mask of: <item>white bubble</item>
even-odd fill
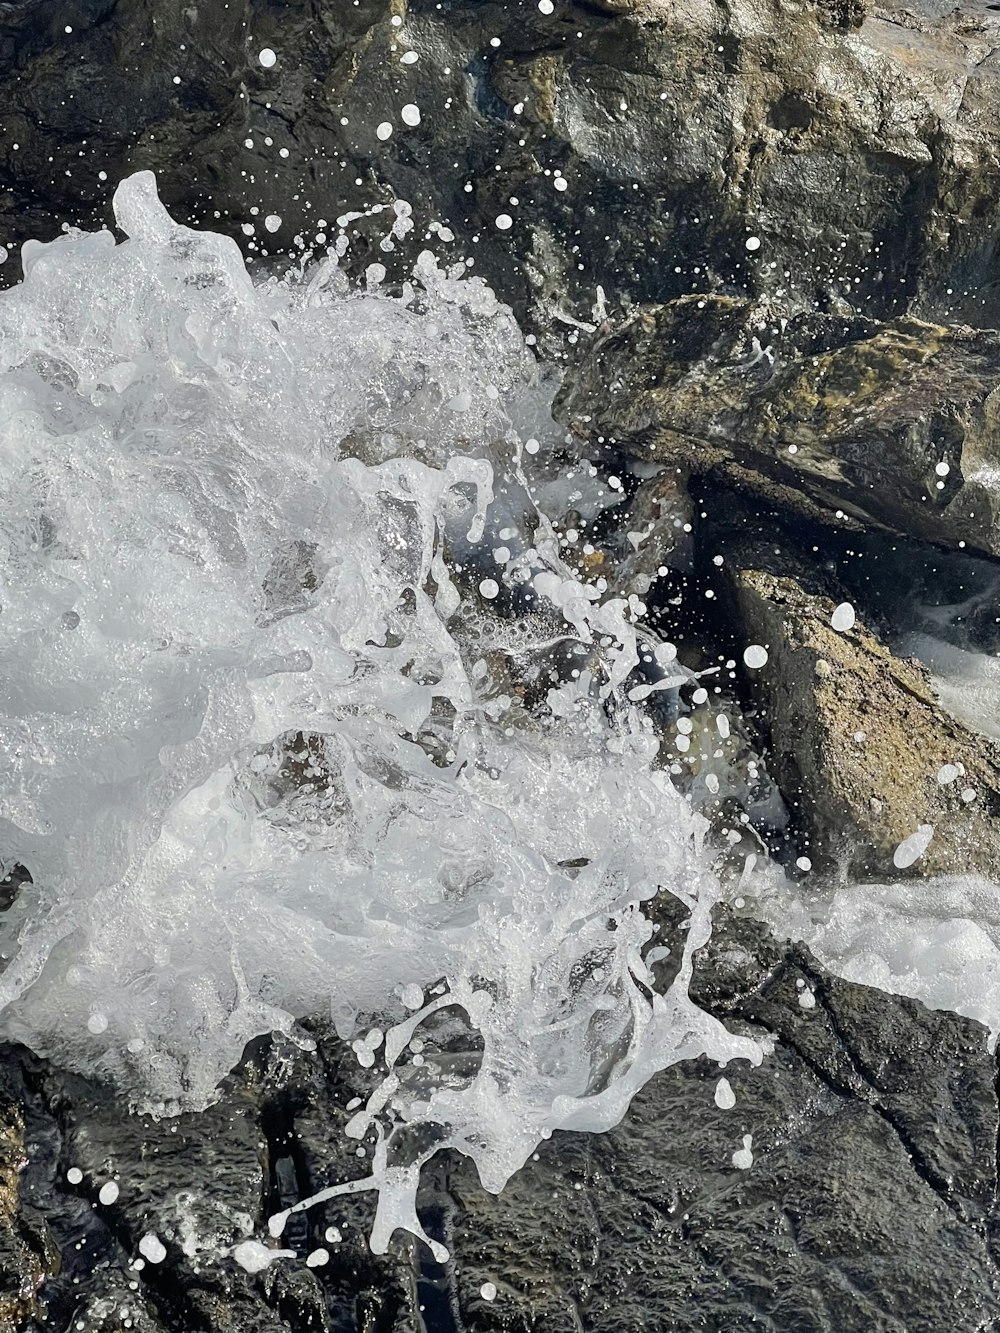
[[[401,118],[404,124],[411,127],[418,126],[421,122],[421,113],[419,107],[414,104],[405,104],[401,110]]]
[[[342,1240],[342,1234],[338,1228],[334,1226],[326,1227],[324,1234],[325,1240],[331,1244],[339,1244]]]
[[[479,585],[480,594],[485,598],[490,600],[495,599],[499,592],[499,585],[495,579],[488,578],[481,581]]]
[[[731,727],[727,715],[723,714],[719,714],[716,719],[716,726],[719,734],[722,739],[728,739],[731,733]]]
[[[743,659],[745,663],[749,668],[756,669],[762,668],[768,662],[768,651],[761,645],[754,644],[747,647],[743,654]]]
[[[924,824],[919,826],[917,830],[902,841],[896,848],[893,855],[893,864],[898,869],[906,869],[913,865],[925,852],[933,837],[933,826]]]
[[[553,0],[538,0],[538,8],[541,13],[546,15],[554,13],[554,5]]]
[[[87,1024],[88,1029],[92,1034],[99,1035],[105,1032],[108,1027],[108,1019],[103,1013],[96,1011],[88,1017]]]
[[[754,1159],[751,1149],[753,1140],[752,1135],[748,1134],[743,1136],[743,1148],[733,1153],[732,1158],[732,1163],[734,1167],[740,1170],[749,1170],[752,1166]]]
[[[511,216],[505,213],[497,216],[495,223],[498,229],[503,230],[510,229],[513,224],[513,220]]]
[[[946,763],[938,771],[936,777],[938,784],[943,785],[947,785],[954,782],[960,775],[962,770],[958,765]]]
[[[751,252],[757,251],[761,246],[761,239],[756,236],[751,236],[746,239],[745,244],[747,250]]]
[[[70,1167],[67,1171],[66,1176],[67,1180],[70,1184],[77,1185],[83,1181],[83,1171],[77,1167]]]
[[[856,620],[856,614],[852,604],[845,602],[838,605],[832,613],[830,624],[835,631],[846,632],[854,627]]]
[[[729,1080],[722,1076],[718,1082],[715,1089],[714,1098],[716,1106],[720,1109],[727,1110],[732,1109],[736,1103],[736,1097]]]
[[[810,987],[806,986],[800,990],[798,997],[798,1003],[800,1007],[806,1010],[811,1010],[815,1008],[816,1004],[815,994]]]
[[[799,870],[806,872],[812,869],[812,863],[810,858],[806,856],[799,856],[796,861],[796,865]]]
[[[524,448],[527,453],[533,455],[538,453],[540,446],[538,439],[530,438],[524,443]]]
[[[950,466],[946,461],[941,461],[936,464],[935,469],[936,474],[940,477],[946,477],[950,472]]]
[[[265,47],[259,53],[258,60],[262,67],[266,68],[270,68],[274,66],[277,58],[275,52],[270,48]]]
[[[568,181],[563,177],[557,177],[554,181],[554,187],[557,191],[562,192],[566,191],[568,188]]]
[[[326,1265],[329,1261],[329,1253],[324,1247],[319,1247],[311,1252],[307,1257],[305,1261],[307,1267],[314,1268]]]
[[[416,63],[419,58],[417,51],[409,50],[402,55],[401,59],[401,63],[405,65],[410,65]]]
[[[273,1249],[256,1240],[247,1239],[232,1247],[232,1258],[248,1273],[255,1274],[260,1272],[280,1258],[296,1258],[295,1251],[284,1249]]]
[[[148,1232],[139,1240],[138,1246],[139,1252],[151,1263],[156,1264],[160,1263],[165,1259],[167,1252],[165,1247],[156,1233]]]
[[[483,1284],[480,1289],[480,1295],[486,1301],[490,1302],[494,1301],[497,1295],[497,1286],[492,1282],[488,1281]]]
[[[282,218],[276,214],[270,214],[265,217],[264,222],[265,229],[270,233],[274,233],[278,231],[282,224]]]
[[[103,1205],[111,1205],[119,1198],[119,1185],[114,1181],[109,1181],[103,1185],[99,1192],[99,1202]]]
[[[964,803],[969,804],[976,800],[977,794],[973,788],[969,787],[962,790],[961,795],[961,799]]]
[[[389,139],[393,132],[393,127],[391,123],[386,121],[379,124],[376,129],[376,137],[383,142]]]

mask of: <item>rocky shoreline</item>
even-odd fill
[[[534,4],[359,0],[355,5],[138,5],[129,0],[20,0],[4,7],[0,37],[0,243],[105,221],[111,186],[129,171],[151,167],[176,218],[232,232],[259,273],[343,234],[355,276],[377,261],[398,277],[426,244],[470,260],[565,375],[557,403],[568,451],[621,471],[624,501],[588,556],[616,588],[644,596],[668,629],[680,598],[692,628],[678,637],[683,661],[736,663],[728,694],[772,787],[756,836],[792,874],[803,858],[819,876],[919,877],[957,869],[1000,878],[1000,742],[947,709],[926,666],[902,651],[920,593],[954,643],[995,652],[1000,518],[1000,7],[938,2],[623,0]],[[1000,1328],[997,1066],[979,1023],[831,977],[801,945],[777,940],[747,915],[723,909],[696,977],[697,1002],[735,1028],[776,1040],[761,1068],[728,1067],[735,1107],[716,1105],[717,1069],[685,1063],[653,1079],[612,1133],[555,1136],[498,1199],[480,1190],[468,1165],[449,1156],[425,1184],[426,1216],[455,1259],[442,1267],[411,1245],[376,1259],[364,1242],[370,1206],[361,1198],[316,1211],[284,1243],[322,1263],[276,1265],[255,1276],[215,1257],[274,1210],[352,1173],[340,1109],[361,1073],[325,1028],[308,1054],[276,1038],[252,1048],[211,1111],[158,1123],[128,1115],[108,1090],[71,1078],[17,1047],[0,1059],[0,1327],[13,1333],[134,1329],[151,1333],[448,1333],[460,1330],[774,1329],[776,1333],[932,1333]],[[418,225],[385,249],[385,210],[402,197]],[[896,851],[924,827],[934,836],[911,862]],[[134,1267],[148,1233],[166,1247],[161,1260]],[[749,646],[765,649],[764,667],[743,664]],[[13,252],[0,271],[8,284],[20,276]],[[400,123],[401,103],[419,108],[418,124]],[[273,70],[257,59],[265,45],[280,53]],[[705,813],[734,823],[722,799]]]

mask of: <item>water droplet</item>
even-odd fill
[[[845,632],[853,628],[856,622],[856,614],[852,604],[845,602],[838,605],[832,614],[830,623],[834,631]]]
[[[722,1076],[716,1086],[714,1096],[715,1104],[720,1110],[731,1110],[736,1104],[736,1097],[729,1080]]]

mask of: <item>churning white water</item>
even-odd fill
[[[639,658],[655,656],[637,607],[580,582],[562,562],[552,527],[533,501],[521,440],[544,434],[548,392],[510,314],[485,287],[422,256],[402,296],[352,291],[331,259],[301,277],[253,285],[233,241],[173,224],[147,172],[122,183],[114,202],[124,244],[103,232],[24,247],[25,281],[0,299],[0,785],[0,853],[33,876],[0,924],[2,1031],[82,1072],[113,1079],[135,1103],[163,1113],[206,1105],[250,1038],[326,1012],[380,1081],[348,1132],[378,1135],[369,1176],[342,1188],[379,1190],[373,1248],[382,1250],[397,1225],[422,1235],[413,1205],[420,1165],[445,1145],[474,1157],[485,1187],[496,1191],[553,1129],[608,1129],[653,1072],[690,1055],[759,1060],[759,1050],[696,1008],[687,995],[692,951],[707,938],[716,885],[701,847],[702,823],[655,765],[656,734],[628,695]],[[682,957],[675,980],[659,994],[644,958],[658,893],[679,897],[691,920],[680,940],[655,939]],[[442,1076],[419,1055],[421,1025],[446,1008],[469,1034],[466,1074]]]

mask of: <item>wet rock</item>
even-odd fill
[[[851,875],[935,874],[953,871],[956,866],[995,878],[1000,872],[1000,746],[968,730],[939,707],[925,670],[917,661],[896,658],[858,618],[850,628],[838,631],[831,624],[837,603],[826,582],[792,556],[763,543],[729,549],[721,574],[731,589],[746,643],[764,647],[767,663],[745,672],[769,739],[768,763],[804,836],[806,852],[819,869],[841,862]],[[898,847],[923,827],[934,830],[926,850],[908,865]]]
[[[521,319],[547,332],[601,323],[607,304],[670,299],[695,289],[766,295],[787,312],[814,308],[887,316],[912,309],[988,325],[1000,319],[1000,291],[993,282],[1000,216],[1000,17],[987,6],[924,0],[871,8],[862,0],[737,0],[722,8],[700,0],[560,0],[548,15],[531,2],[370,0],[324,7],[164,0],[153,8],[133,0],[25,0],[7,8],[0,46],[0,122],[9,148],[0,167],[0,242],[9,247],[67,224],[107,220],[110,190],[125,172],[146,166],[158,171],[166,201],[180,217],[229,229],[257,261],[343,227],[354,239],[354,263],[406,261],[427,243],[469,256]],[[417,229],[388,253],[378,247],[394,218],[356,216],[397,196],[413,203]],[[456,241],[426,231],[431,221],[448,225]],[[403,121],[406,105],[420,108],[419,125]],[[257,57],[266,46],[278,57],[268,68]],[[262,225],[270,214],[282,218],[275,234]]]
[[[20,1195],[21,1173],[27,1162],[24,1112],[16,1072],[6,1067],[4,1051],[0,1050],[0,1329],[20,1330],[30,1317],[39,1313],[38,1292],[47,1271],[58,1262],[40,1217],[24,1204]]]
[[[76,1333],[122,1333],[123,1328],[130,1328],[135,1333],[170,1333],[169,1324],[164,1324],[134,1275],[129,1279],[123,1272],[112,1270],[95,1270],[87,1285],[89,1289],[74,1310],[69,1327]]]
[[[1000,456],[997,388],[1000,384],[1000,333],[901,319],[885,323],[807,313],[788,320],[767,317],[750,301],[727,297],[693,296],[639,311],[623,325],[598,339],[568,376],[557,408],[582,438],[604,440],[645,463],[660,462],[742,490],[809,520],[884,529],[926,541],[1000,554],[1000,493],[996,486]]]
[[[671,1068],[647,1085],[620,1126],[605,1135],[557,1134],[497,1200],[485,1195],[460,1165],[450,1175],[457,1297],[465,1326],[485,1330],[630,1330],[638,1327],[823,1331],[863,1328],[908,1333],[982,1329],[1000,1315],[997,1278],[985,1240],[986,1216],[995,1203],[996,1072],[978,1024],[827,977],[806,952],[781,945],[755,923],[732,921],[718,929],[698,986],[698,1001],[760,1033],[776,1029],[781,1040],[759,1070],[735,1063],[722,1071],[703,1062]],[[933,1125],[913,1123],[911,1097],[922,1096],[954,1131],[953,1155],[943,1161]],[[723,1111],[713,1097],[721,1073],[735,1092],[735,1107]],[[733,1164],[751,1135],[749,1170]],[[497,1286],[495,1300],[482,1295],[486,1282]],[[799,1002],[806,989],[815,1001],[810,1009]],[[965,1173],[958,1187],[945,1173]],[[913,1036],[912,1052],[898,1049]]]
[[[259,1044],[231,1081],[217,1109],[157,1125],[129,1114],[112,1096],[27,1061],[62,1137],[58,1153],[41,1145],[51,1182],[47,1207],[67,1250],[85,1253],[64,1299],[50,1303],[63,1327],[105,1333],[129,1318],[146,1333],[402,1333],[423,1328],[578,1330],[581,1325],[606,1333],[640,1327],[810,1330],[876,1329],[904,1333],[973,1332],[1000,1318],[1000,1297],[988,1239],[996,1223],[997,1072],[979,1024],[829,977],[805,949],[778,941],[762,925],[723,912],[695,972],[694,998],[732,1027],[778,1042],[760,1068],[689,1063],[667,1071],[647,1085],[620,1126],[604,1135],[557,1134],[496,1198],[480,1190],[472,1166],[451,1156],[428,1170],[420,1205],[425,1224],[453,1250],[447,1267],[398,1234],[387,1257],[372,1256],[365,1242],[373,1201],[360,1196],[336,1199],[291,1218],[281,1242],[298,1253],[251,1277],[224,1253],[186,1246],[168,1230],[177,1196],[197,1195],[191,1214],[203,1235],[221,1208],[254,1210],[259,1237],[265,1213],[327,1183],[363,1174],[366,1167],[342,1132],[348,1100],[365,1092],[366,1071],[352,1068],[335,1036],[318,1024],[316,1051],[297,1050],[283,1039]],[[155,1225],[167,1250],[160,1262],[134,1267],[138,1239]],[[91,1187],[117,1168],[120,1196],[108,1205],[90,1197]],[[67,1186],[64,1167],[71,1158],[86,1165],[85,1183]],[[716,1087],[723,1073],[736,1096],[731,1110],[717,1104]],[[81,1209],[78,1228],[66,1231],[66,1206],[77,1198]],[[304,1257],[322,1246],[328,1263],[307,1268]]]

